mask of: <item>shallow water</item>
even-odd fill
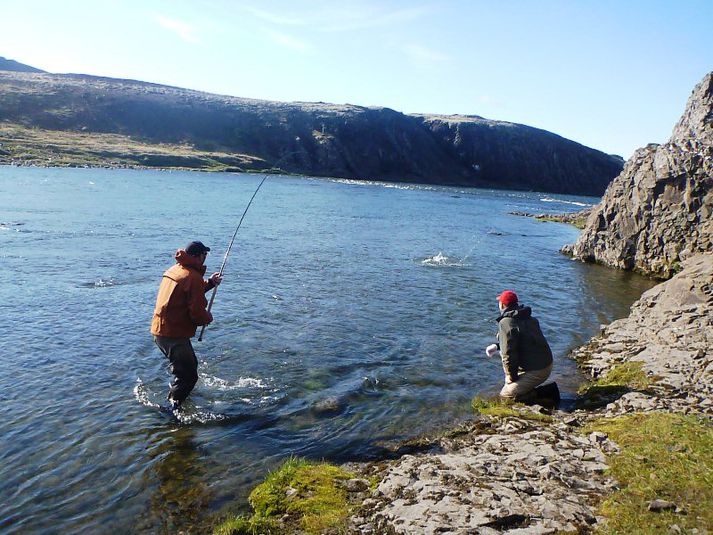
[[[570,395],[580,378],[565,353],[597,332],[601,324],[626,315],[629,305],[654,282],[629,274],[572,261],[556,252],[578,236],[574,227],[507,215],[511,211],[546,212],[573,211],[598,199],[546,194],[384,184],[281,176],[268,178],[243,223],[214,306],[215,321],[196,345],[201,375],[181,423],[162,413],[169,373],[147,330],[161,273],[172,264],[174,249],[198,238],[212,247],[208,269],[216,272],[239,217],[260,180],[260,176],[146,171],[0,168],[0,309],[4,323],[0,463],[0,530],[7,532],[168,532],[205,529],[216,515],[244,507],[247,494],[255,483],[290,454],[338,461],[379,457],[383,445],[469,417],[469,399],[478,391],[497,391],[503,376],[500,364],[483,354],[496,332],[495,296],[504,288],[514,289],[534,310],[556,354],[555,379]]]

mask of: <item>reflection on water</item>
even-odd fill
[[[10,533],[81,532],[169,532],[202,530],[214,515],[245,505],[251,487],[290,454],[335,461],[374,458],[386,455],[385,445],[470,417],[469,401],[477,391],[501,388],[502,364],[483,355],[497,332],[495,295],[507,288],[516,290],[524,303],[532,306],[555,353],[554,377],[571,398],[580,376],[566,354],[598,331],[601,324],[626,315],[628,307],[653,281],[569,260],[556,251],[578,237],[574,227],[507,215],[511,212],[572,211],[597,199],[509,192],[316,180],[281,176],[266,181],[242,226],[213,310],[216,319],[197,348],[200,378],[180,422],[162,413],[169,379],[165,361],[147,332],[161,273],[171,265],[175,247],[200,238],[215,251],[207,268],[216,269],[229,236],[261,177],[246,175],[12,168],[0,167],[0,195],[10,200],[0,211],[0,313],[5,321],[3,366],[0,459],[1,531]]]
[[[205,524],[200,524],[206,520],[204,512],[214,497],[212,493],[209,476],[203,464],[195,438],[195,432],[189,427],[181,426],[174,429],[172,433],[166,435],[155,448],[151,450],[148,456],[150,467],[144,474],[144,486],[154,489],[150,499],[150,517],[141,528],[154,531],[158,525],[164,533],[176,533],[183,530],[203,531],[210,527]]]

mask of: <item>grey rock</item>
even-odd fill
[[[565,252],[585,261],[594,261],[618,268],[635,270],[666,279],[677,271],[679,263],[694,254],[713,250],[713,72],[707,75],[694,89],[685,110],[668,143],[661,145],[652,144],[638,150],[627,162],[622,172],[608,187],[601,202],[590,215],[584,230],[575,244]]]
[[[362,479],[350,479],[343,482],[343,486],[347,492],[354,493],[364,492],[369,489],[370,485],[368,480]]]
[[[608,438],[607,434],[602,432],[597,431],[593,431],[589,436],[590,441],[594,443],[602,443]]]
[[[656,499],[648,503],[648,510],[653,512],[672,511],[676,509],[676,505],[674,503],[664,500]]]

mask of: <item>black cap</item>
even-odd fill
[[[185,251],[192,256],[199,256],[205,252],[209,252],[210,248],[205,246],[201,241],[192,241],[185,247]]]

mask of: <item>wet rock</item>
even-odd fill
[[[344,408],[344,403],[339,399],[335,397],[330,397],[316,401],[311,407],[312,412],[316,415],[325,416],[334,415],[340,413]]]

